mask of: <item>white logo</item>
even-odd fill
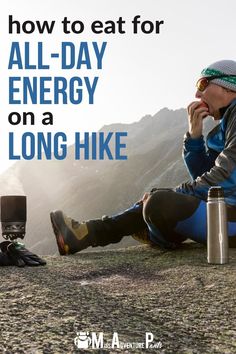
[[[78,347],[76,348],[84,349],[88,349],[91,343],[91,338],[89,336],[89,332],[77,332],[77,337],[75,337],[74,342],[74,344]]]
[[[94,349],[102,348],[104,347],[103,340],[103,332],[99,332],[98,334],[94,332],[85,332],[81,331],[76,333],[77,335],[74,340],[74,344],[80,349],[88,349],[90,345]]]
[[[145,341],[141,342],[121,342],[117,332],[113,332],[111,338],[104,343],[104,336],[103,332],[95,333],[97,332],[79,331],[81,332],[76,332],[77,336],[75,337],[74,342],[75,346],[79,349],[87,349],[90,347],[93,349],[101,349],[99,348],[113,349],[117,348],[118,349],[152,349],[158,349],[162,348],[162,342],[154,342],[154,337],[153,333],[149,332],[145,332]]]

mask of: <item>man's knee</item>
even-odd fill
[[[188,217],[192,215],[197,208],[200,202],[200,200],[196,197],[179,193],[171,189],[159,189],[151,194],[144,204],[143,209],[143,216],[146,223],[152,222],[157,220],[166,222],[175,223]]]
[[[148,223],[155,219],[157,215],[161,218],[161,215],[166,215],[166,211],[168,207],[169,203],[169,201],[170,193],[174,193],[173,190],[169,189],[159,189],[155,191],[156,192],[150,194],[143,204],[143,217],[146,223]]]

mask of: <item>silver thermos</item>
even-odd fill
[[[218,186],[210,188],[208,192],[207,209],[207,259],[208,263],[215,264],[223,264],[228,263],[228,243],[227,220],[227,215],[226,204],[224,198],[224,193],[222,188]]]

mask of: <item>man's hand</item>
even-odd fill
[[[189,129],[189,133],[192,139],[193,138],[200,138],[202,134],[203,128],[203,119],[207,117],[209,114],[208,105],[201,101],[193,101],[187,108],[188,113]]]
[[[156,188],[151,188],[153,189],[149,192],[145,192],[141,200],[140,199],[137,203],[143,204],[148,200],[151,195],[151,194],[155,193],[155,191],[159,190]]]
[[[146,194],[145,192],[141,200],[144,204],[146,200],[147,202],[147,200],[150,196],[150,192],[146,192]]]

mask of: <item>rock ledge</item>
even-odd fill
[[[191,243],[176,251],[163,251],[145,246],[137,246],[118,250],[83,253],[68,257],[52,256],[45,257],[48,263],[46,267],[28,268],[4,267],[0,269],[1,280],[0,289],[1,306],[0,329],[0,353],[18,353],[90,353],[92,349],[77,349],[74,343],[77,331],[104,332],[104,342],[111,342],[113,332],[117,332],[121,343],[140,343],[145,341],[145,332],[153,332],[154,341],[163,343],[161,349],[99,349],[95,353],[137,353],[141,352],[154,353],[236,353],[235,273],[236,269],[236,249],[230,249],[230,263],[223,266],[206,264],[206,249],[199,245]]]

